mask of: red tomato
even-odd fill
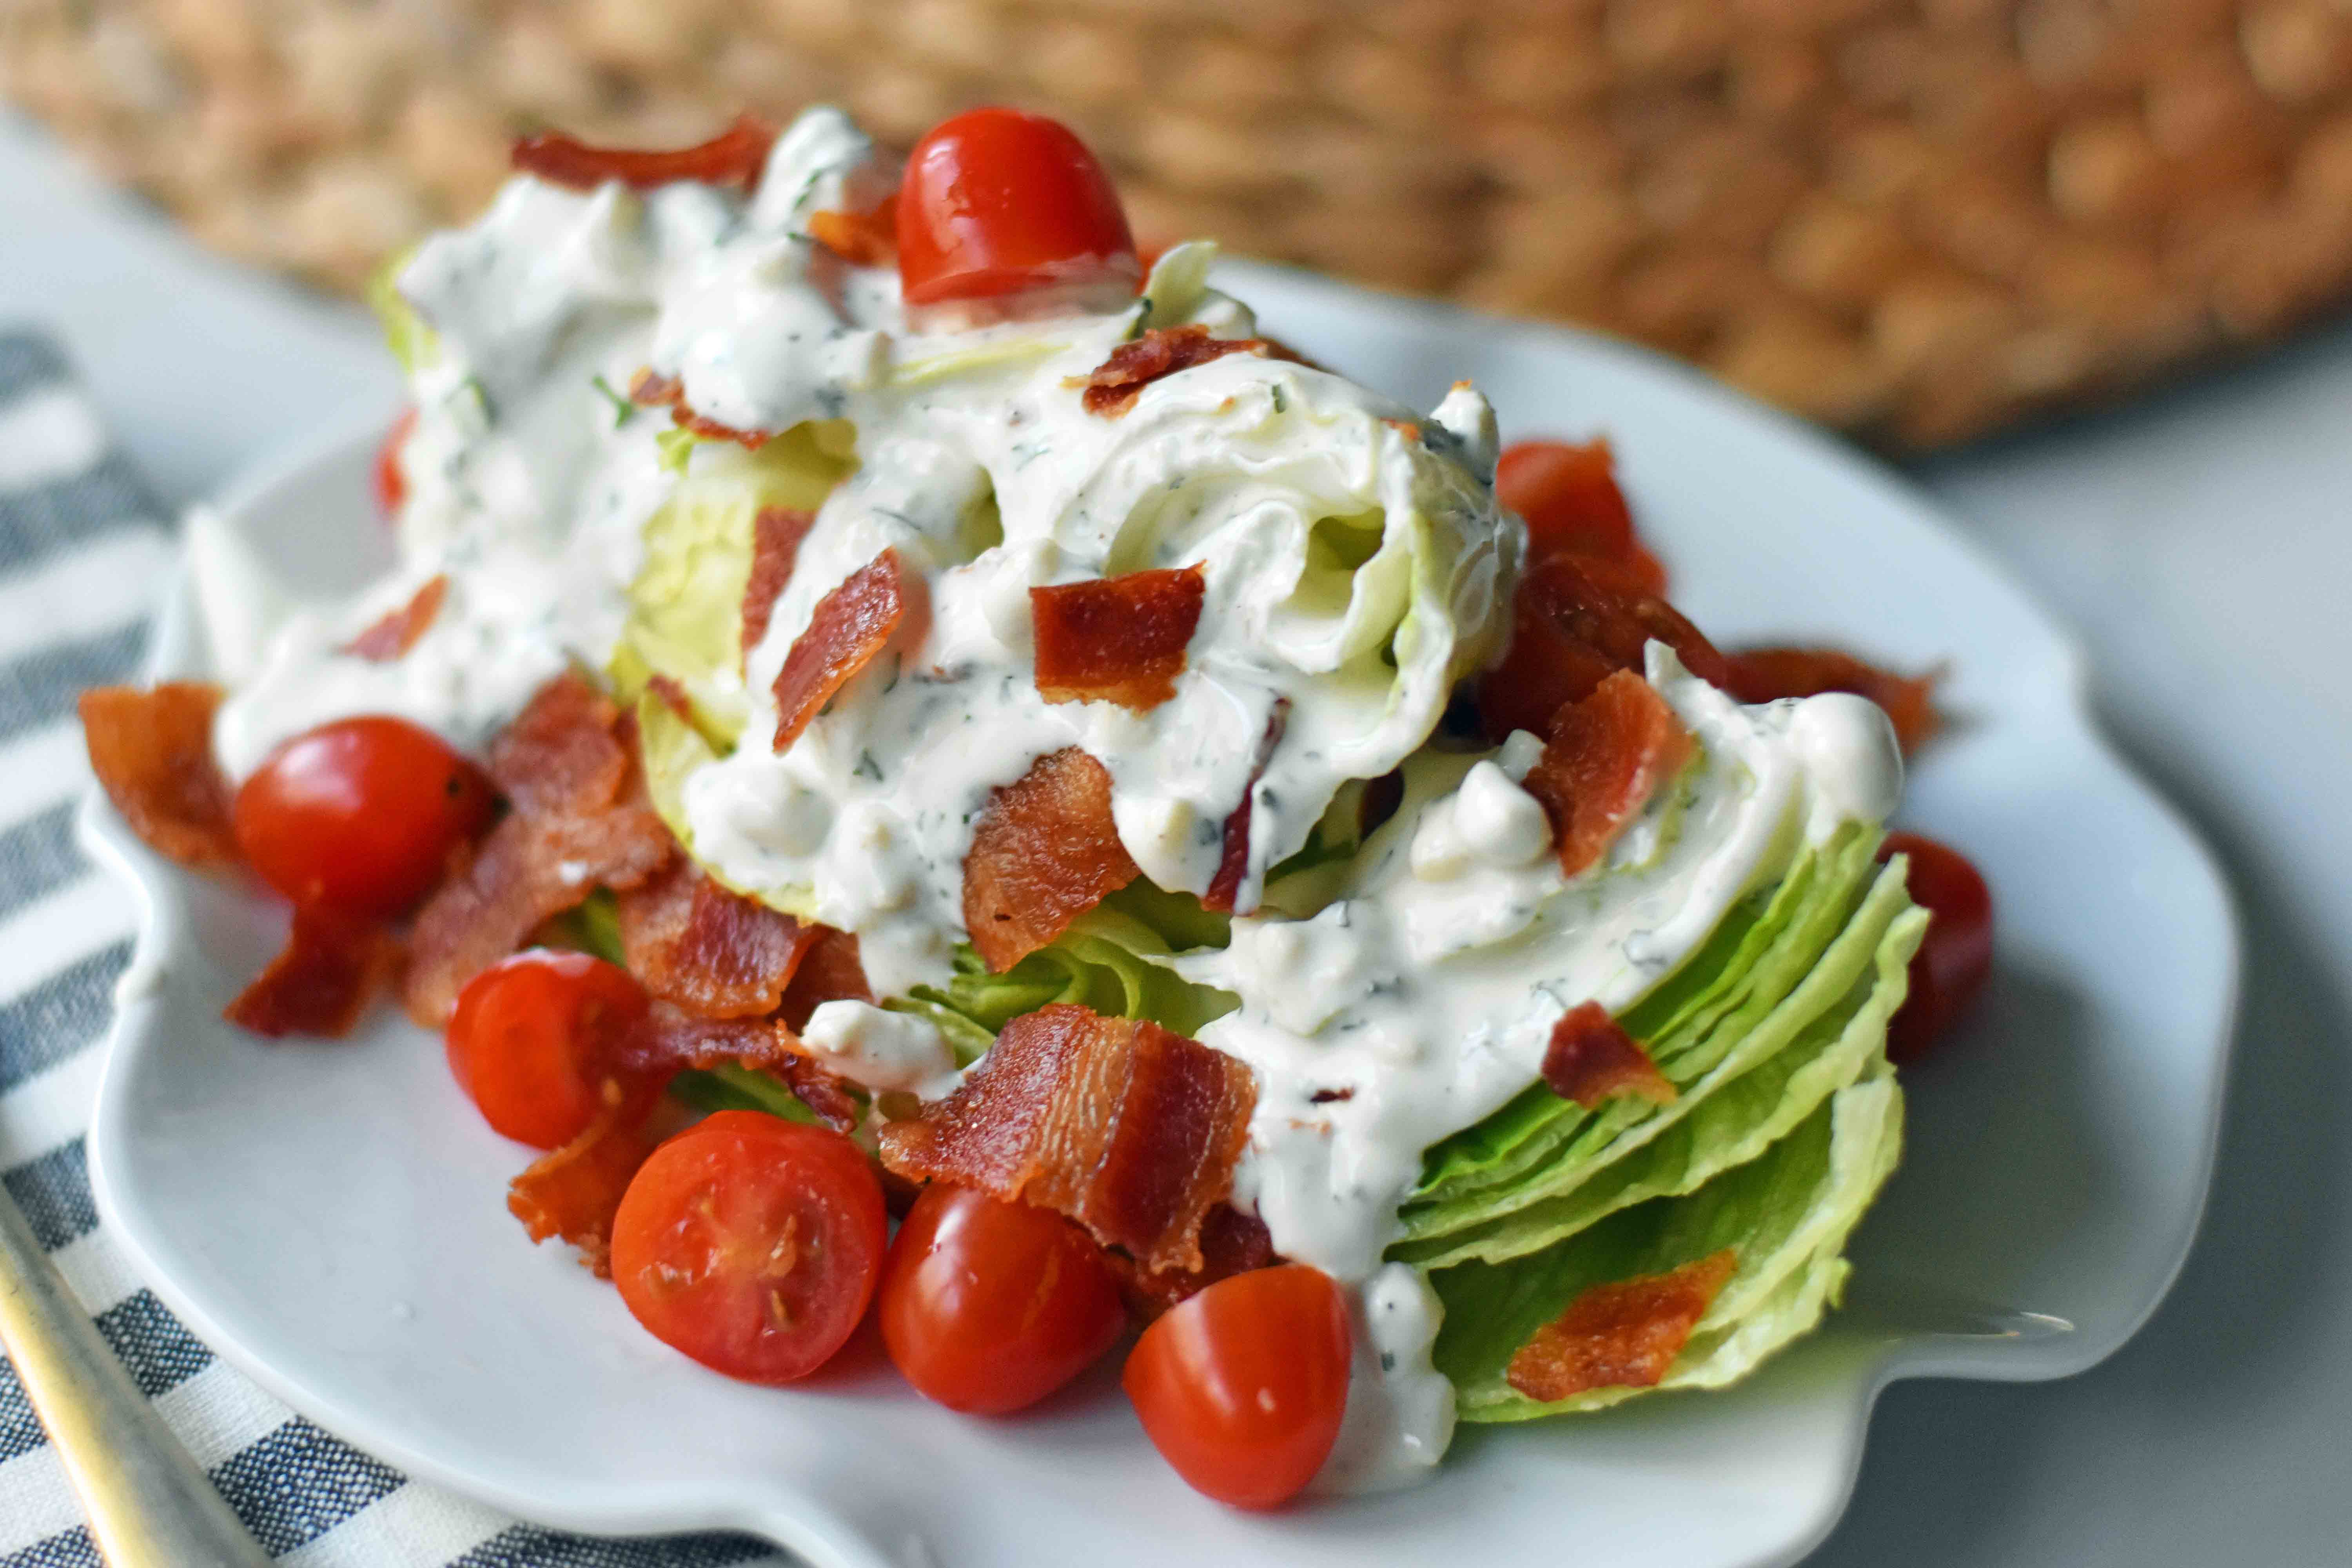
[[[318,903],[357,913],[393,915],[413,904],[444,874],[451,851],[487,826],[494,807],[494,786],[481,770],[429,731],[403,719],[365,715],[331,722],[296,737],[278,747],[238,789],[232,812],[233,833],[246,859],[267,882],[298,903]]]
[[[1909,995],[1890,1024],[1888,1056],[1896,1062],[1914,1061],[1936,1044],[1965,1012],[1983,987],[1990,969],[1993,946],[1993,914],[1989,887],[1972,863],[1950,847],[1913,833],[1889,833],[1878,854],[1882,860],[1898,853],[1909,855],[1908,888],[1913,900],[1929,911],[1930,921],[1921,946],[1909,966]]]
[[[452,1072],[492,1127],[503,1135],[546,1151],[561,1147],[584,1131],[618,1079],[612,1063],[618,1037],[646,1013],[650,1002],[641,984],[624,969],[584,953],[535,948],[505,959],[473,978],[460,993],[445,1037]]]
[[[967,1414],[1001,1415],[1029,1405],[1063,1385],[1107,1351],[1124,1328],[1125,1313],[1116,1281],[1099,1249],[1081,1229],[1052,1212],[936,1183],[919,1195],[892,1243],[880,1284],[880,1327],[889,1355],[910,1383],[929,1398]]]
[[[1121,279],[1130,284],[1142,274],[1120,200],[1102,168],[1079,139],[1059,121],[1003,108],[982,108],[949,119],[925,135],[911,153],[898,199],[896,234],[904,299],[911,304],[995,297],[1045,285]]]
[[[397,514],[406,497],[407,482],[400,462],[400,452],[417,423],[417,411],[413,407],[404,410],[388,429],[377,451],[373,470],[373,479],[375,500],[383,515],[388,519]]]
[[[757,1111],[730,1110],[718,1112],[661,1144],[640,1168],[622,1199],[614,1225],[610,1260],[614,1279],[632,1314],[656,1338],[718,1372],[753,1383],[786,1384],[816,1370],[850,1338],[874,1293],[886,1247],[887,1217],[880,1184],[866,1155],[843,1134]]]
[[[1210,1287],[1171,1310],[1145,1331],[1127,1362],[1123,1383],[1148,1434],[1165,1459],[1198,1491],[1238,1508],[1270,1509],[1292,1498],[1311,1480],[1333,1447],[1344,1413],[1349,1373],[1350,1332],[1345,1304],[1334,1281],[1312,1267],[1292,1264],[1236,1275]]]

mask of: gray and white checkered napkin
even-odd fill
[[[134,912],[130,890],[86,862],[72,839],[72,816],[89,779],[72,700],[83,687],[132,679],[172,549],[158,507],[106,437],[54,343],[38,334],[0,331],[0,1180],[138,1383],[268,1552],[300,1568],[425,1564],[471,1568],[679,1568],[773,1560],[761,1542],[735,1535],[598,1542],[536,1529],[404,1477],[293,1415],[195,1341],[131,1272],[93,1209],[83,1144],[117,976],[130,959]],[[60,1467],[7,1363],[0,1359],[0,1568],[94,1568],[99,1562]]]

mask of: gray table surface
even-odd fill
[[[1823,1566],[2341,1564],[2352,1550],[2352,327],[2340,329],[2143,403],[1921,465],[1914,475],[2006,558],[2087,641],[2103,719],[2137,764],[2185,810],[2221,851],[2242,908],[2248,944],[2238,1064],[2206,1229],[2176,1289],[2140,1336],[2100,1369],[2063,1384],[2019,1387],[1933,1383],[1897,1385],[1877,1409],[1852,1512],[1814,1560]],[[394,405],[397,384],[365,318],[198,252],[152,215],[107,192],[22,121],[0,112],[0,315],[62,332],[112,426],[169,503],[195,500],[270,451]]]

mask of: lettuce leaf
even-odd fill
[[[1467,1263],[1430,1275],[1446,1310],[1433,1358],[1457,1385],[1462,1419],[1479,1422],[1514,1421],[1603,1407],[1648,1390],[1622,1386],[1595,1389],[1561,1402],[1538,1403],[1509,1388],[1504,1371],[1517,1348],[1590,1286],[1665,1271],[1728,1247],[1738,1265],[1657,1388],[1721,1386],[1744,1374],[1789,1341],[1810,1330],[1837,1300],[1849,1268],[1842,1256],[1848,1236],[1900,1157],[1902,1098],[1882,1057],[1865,1076],[1825,1100],[1761,1157],[1732,1168],[1685,1197],[1655,1200],[1626,1209],[1564,1243],[1500,1264]]]
[[[730,747],[746,714],[740,641],[743,596],[751,571],[755,515],[764,507],[816,510],[850,467],[845,426],[804,425],[795,426],[750,453],[728,444],[713,445],[709,458],[679,481],[670,497],[643,525],[643,561],[628,593],[630,612],[611,660],[610,674],[625,699],[634,699],[655,673],[675,679],[688,694],[696,726],[717,749]]]
[[[1644,1044],[1681,1095],[1666,1108],[1622,1099],[1591,1112],[1537,1084],[1488,1119],[1433,1147],[1425,1161],[1423,1182],[1404,1213],[1408,1237],[1419,1240],[1451,1234],[1561,1191],[1694,1108],[1711,1089],[1781,1045],[1836,1000],[1868,964],[1878,937],[1905,903],[1900,873],[1889,879],[1873,864],[1880,834],[1851,824],[1817,849],[1806,851],[1759,909],[1755,899],[1733,911],[1702,949],[1623,1016],[1625,1027]],[[1868,924],[1848,930],[1867,905]]]

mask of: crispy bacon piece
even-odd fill
[[[399,945],[381,922],[318,908],[297,906],[285,948],[224,1010],[226,1020],[269,1038],[295,1035],[340,1037],[348,1034],[377,991],[390,982],[399,964]]]
[[[897,253],[895,195],[863,211],[820,211],[810,216],[809,227],[812,237],[843,259],[856,266],[878,267],[893,265]]]
[[[1553,715],[1565,704],[1581,700],[1614,670],[1642,670],[1646,643],[1654,638],[1673,647],[1690,673],[1721,687],[1728,681],[1728,663],[1698,629],[1664,600],[1641,590],[1609,562],[1559,554],[1532,565],[1520,583],[1514,603],[1514,637],[1503,659],[1480,680],[1475,698],[1487,739],[1498,743],[1517,729],[1546,735]]]
[[[793,1041],[768,1018],[714,1018],[701,1016],[671,1003],[656,999],[642,1018],[614,1046],[613,1063],[632,1078],[665,1080],[680,1068],[708,1068],[728,1061],[761,1068],[773,1068],[792,1055]]]
[[[758,116],[742,112],[714,139],[681,150],[638,150],[598,148],[562,133],[548,132],[519,139],[510,151],[514,169],[574,190],[588,191],[611,179],[642,189],[678,181],[699,181],[710,184],[749,185],[761,174],[776,132]]]
[[[1265,356],[1271,348],[1264,339],[1225,340],[1213,338],[1204,325],[1193,324],[1167,329],[1149,329],[1141,337],[1118,344],[1100,366],[1085,377],[1073,377],[1065,384],[1083,390],[1082,404],[1086,412],[1108,418],[1118,418],[1128,412],[1146,384],[1238,352]]]
[[[778,1019],[796,1035],[804,1029],[815,1007],[829,1000],[853,1000],[872,1003],[875,999],[862,967],[856,936],[825,925],[811,926],[814,938],[801,960],[776,1015]]]
[[[752,557],[742,601],[740,647],[745,660],[767,632],[776,601],[791,579],[802,542],[814,521],[814,513],[805,510],[777,507],[760,508],[754,518]]]
[[[1730,655],[1727,689],[1743,702],[1753,703],[1839,692],[1861,696],[1879,705],[1893,723],[1900,748],[1906,757],[1936,734],[1943,723],[1934,703],[1934,692],[1946,673],[1940,667],[1915,679],[1899,675],[1833,648],[1789,647],[1748,649]]]
[[[1118,1278],[1131,1319],[1145,1324],[1211,1285],[1242,1272],[1270,1266],[1278,1261],[1267,1228],[1257,1217],[1221,1202],[1212,1206],[1202,1223],[1200,1243],[1203,1262],[1199,1269],[1148,1270],[1117,1251],[1104,1254]]]
[[[982,1061],[949,1098],[925,1107],[920,1119],[889,1123],[880,1132],[884,1165],[912,1180],[946,1180],[1054,1210],[1081,1223],[1104,1245],[1120,1248],[1149,1270],[1204,1268],[1201,1232],[1208,1210],[1228,1194],[1256,1095],[1254,1077],[1244,1064],[1151,1023],[1104,1017],[1081,1005],[1057,1004],[1011,1021]]]
[[[1612,447],[1605,437],[1584,444],[1537,440],[1517,443],[1502,452],[1494,480],[1497,501],[1521,516],[1528,527],[1530,564],[1560,553],[1605,562],[1627,587],[1644,595],[1663,595],[1667,583],[1664,565],[1641,543],[1625,498],[1614,477]]]
[[[203,682],[163,682],[149,689],[110,686],[84,691],[78,705],[91,768],[117,811],[143,842],[169,858],[184,865],[228,865],[242,858],[230,827],[231,787],[214,759],[211,743],[212,721],[224,694],[218,686]]]
[[[1241,800],[1223,824],[1219,868],[1200,900],[1205,910],[1233,912],[1247,874],[1255,795],[1257,785],[1286,726],[1287,699],[1277,699],[1269,715],[1259,754]]]
[[[1134,879],[1140,871],[1120,840],[1111,809],[1112,782],[1106,768],[1084,751],[1074,746],[1040,757],[1018,782],[994,790],[977,825],[964,868],[962,913],[973,946],[993,973],[1005,972],[1023,958],[1055,941],[1076,918]]]
[[[1736,1254],[1728,1247],[1663,1273],[1591,1287],[1579,1295],[1554,1321],[1544,1326],[1515,1353],[1505,1373],[1509,1385],[1528,1398],[1549,1404],[1598,1387],[1653,1387],[1664,1378],[1711,1303],[1737,1268]]]
[[[680,856],[663,873],[618,896],[618,921],[628,968],[653,994],[706,1018],[765,1017],[780,1005],[796,968],[815,937],[815,928],[728,890]]]
[[[491,746],[488,770],[510,800],[510,812],[425,902],[416,918],[403,998],[413,1019],[429,1028],[442,1026],[467,980],[516,949],[544,921],[581,903],[599,884],[625,892],[665,868],[675,851],[674,839],[646,801],[616,710],[577,672],[551,680]]]
[[[1171,698],[1202,612],[1206,583],[1201,567],[1194,565],[1030,589],[1035,640],[1034,668],[1037,689],[1046,701],[1108,700],[1142,712]]]
[[[789,1054],[772,1068],[807,1109],[828,1126],[845,1132],[856,1128],[863,1111],[847,1081],[805,1056]]]
[[[405,605],[383,616],[356,637],[341,651],[371,661],[390,662],[405,655],[430,627],[440,611],[449,584],[446,574],[436,574],[424,584]]]
[[[1542,1064],[1541,1078],[1555,1093],[1591,1111],[1617,1094],[1633,1094],[1661,1104],[1673,1100],[1678,1092],[1645,1051],[1597,1001],[1586,1001],[1569,1010],[1555,1025]]]
[[[682,384],[677,378],[657,374],[649,369],[640,369],[632,379],[629,389],[631,400],[640,405],[669,408],[676,425],[698,437],[730,440],[755,451],[775,437],[775,432],[729,426],[698,414],[685,401]]]
[[[1542,754],[1522,782],[1525,789],[1546,809],[1563,875],[1572,877],[1598,862],[1658,790],[1672,778],[1691,754],[1691,740],[1673,710],[1641,675],[1621,669],[1601,681],[1590,695],[1557,713]]]
[[[920,584],[893,548],[887,548],[817,602],[809,626],[793,643],[773,683],[778,719],[772,749],[778,753],[787,751],[826,704],[888,644],[916,603]]]
[[[558,1236],[579,1250],[582,1261],[600,1278],[609,1278],[609,1247],[613,1221],[628,1184],[655,1145],[645,1124],[659,1095],[643,1086],[630,1092],[608,1084],[606,1106],[576,1139],[538,1159],[510,1183],[508,1205],[535,1243]]]

